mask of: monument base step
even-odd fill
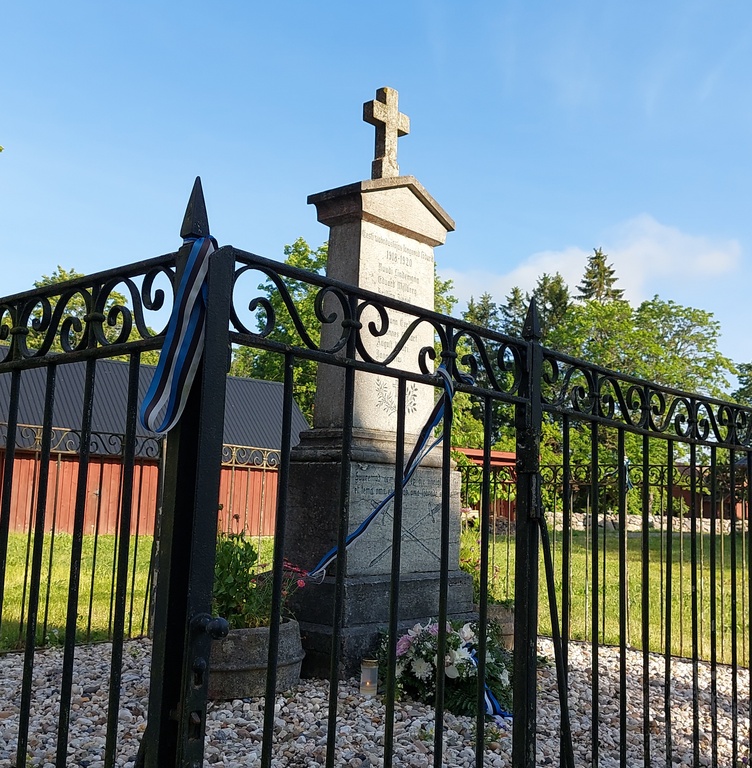
[[[388,576],[382,577],[346,577],[343,624],[340,640],[340,656],[339,679],[359,675],[361,659],[373,656],[381,634],[388,627],[390,600],[390,580]],[[323,584],[309,586],[295,594],[293,609],[301,628],[301,637],[306,654],[301,674],[305,677],[328,677],[330,670],[335,579],[328,576]],[[403,574],[400,580],[399,609],[399,627],[405,630],[417,623],[424,624],[438,617],[439,577],[437,573]],[[466,621],[477,619],[472,600],[472,580],[469,574],[457,570],[450,572],[448,587],[448,613],[450,619]]]

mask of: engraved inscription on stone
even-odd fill
[[[360,285],[365,288],[418,307],[433,310],[434,284],[433,251],[429,246],[400,234],[392,232],[364,220],[361,231]],[[416,319],[415,315],[393,311],[388,311],[388,328],[382,328],[382,321],[375,309],[365,309],[361,319],[363,324],[362,338],[368,354],[378,361],[384,361],[392,354],[402,339],[407,336],[406,344],[392,362],[392,367],[420,373],[419,360],[421,348],[433,346],[433,328],[425,321],[411,330],[410,326]],[[358,373],[357,380],[356,426],[378,429],[395,430],[397,410],[397,381],[389,377]],[[433,405],[434,395],[431,387],[413,385],[408,385],[406,403],[406,428],[408,433],[418,433]],[[371,322],[383,333],[372,334],[369,329]]]
[[[441,469],[421,466],[403,491],[404,506],[401,545],[403,570],[414,573],[439,571],[441,512]],[[368,531],[355,542],[348,551],[348,572],[366,575],[389,574],[391,567],[391,546],[393,522],[393,505],[391,501],[372,523]],[[355,530],[377,504],[394,489],[394,469],[388,465],[355,463],[351,478],[351,529]],[[459,550],[459,508],[451,510],[454,522],[450,539],[450,562],[458,562]],[[456,487],[460,479],[452,472],[452,482]]]

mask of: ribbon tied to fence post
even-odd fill
[[[446,407],[451,405],[455,392],[454,383],[445,363],[441,363],[436,372],[442,381],[443,393],[437,400],[433,409],[419,435],[413,450],[404,467],[401,485],[405,487],[425,457],[438,445],[442,442],[444,435],[433,438],[433,432],[442,422]],[[396,491],[392,491],[378,503],[356,530],[347,536],[345,543],[346,550],[365,533],[371,524],[393,499]],[[310,579],[324,579],[328,567],[337,559],[338,547],[334,546],[323,556],[314,569],[307,574]],[[467,374],[459,373],[462,383],[473,385],[474,379]]]
[[[157,367],[141,407],[139,419],[145,428],[157,433],[165,433],[172,429],[181,416],[202,355],[205,330],[207,287],[206,281],[209,264],[209,258],[218,246],[214,238],[209,236],[197,238],[185,238],[184,243],[193,243],[175,295],[175,301]]]

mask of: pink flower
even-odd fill
[[[410,648],[412,644],[412,638],[408,635],[404,635],[398,639],[396,646],[396,656],[399,657],[405,655]]]
[[[306,585],[306,583],[304,579],[301,578],[297,580],[297,584],[298,588],[304,588]]]

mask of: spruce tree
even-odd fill
[[[545,273],[539,278],[532,295],[537,305],[543,339],[547,340],[551,331],[555,330],[564,320],[571,304],[568,286],[559,272],[552,276]]]
[[[618,279],[615,275],[615,270],[612,264],[607,264],[607,254],[603,253],[602,248],[597,248],[589,258],[583,278],[577,289],[580,295],[578,297],[581,301],[594,300],[602,304],[616,300],[621,300],[623,296],[623,290],[613,287]]]
[[[524,294],[520,288],[515,285],[506,299],[506,303],[500,307],[501,323],[501,329],[503,333],[512,336],[521,336],[523,326],[526,315],[529,302],[529,296]]]
[[[466,310],[463,314],[463,319],[472,323],[491,330],[499,330],[500,324],[499,311],[499,307],[493,300],[491,294],[484,292],[477,301],[471,296]]]

